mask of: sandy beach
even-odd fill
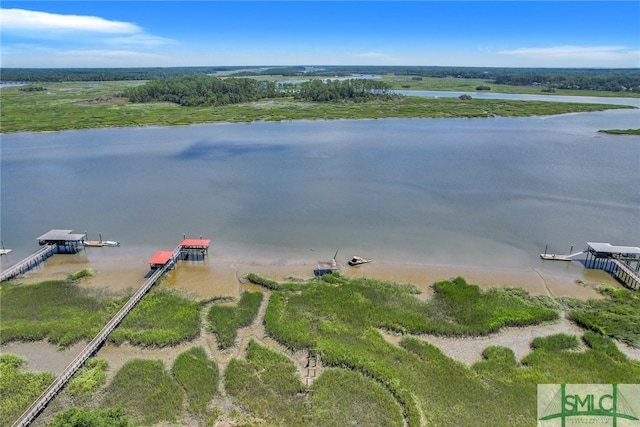
[[[522,287],[532,294],[556,297],[564,296],[584,299],[599,298],[595,286],[602,284],[622,286],[604,271],[587,269],[577,266],[570,271],[528,267],[504,268],[454,265],[407,263],[376,261],[355,267],[338,260],[339,274],[352,278],[364,277],[404,284],[411,284],[420,289],[425,297],[430,296],[430,286],[435,282],[461,276],[468,282],[484,288],[495,287]],[[239,297],[249,273],[255,273],[277,281],[302,281],[314,279],[313,272],[317,265],[317,260],[307,259],[293,259],[287,262],[281,258],[252,260],[210,256],[203,261],[181,261],[163,277],[161,285],[179,290],[198,299],[206,299],[218,296]],[[50,258],[41,266],[13,280],[22,283],[35,282],[52,279],[63,279],[80,269],[89,267],[95,270],[94,276],[84,279],[81,285],[116,292],[136,289],[144,283],[149,267],[145,259],[130,257],[84,255],[80,253],[75,255],[58,255]]]

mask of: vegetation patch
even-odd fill
[[[606,336],[618,339],[636,348],[640,348],[640,306],[640,293],[624,288],[615,288],[608,286],[603,286],[598,289],[600,293],[608,297],[603,299],[594,299],[581,304],[569,313],[569,318],[585,329],[592,330]]]
[[[254,320],[262,301],[263,296],[262,292],[244,292],[241,296],[240,300],[236,306],[224,305],[215,305],[211,306],[208,316],[210,327],[217,337],[218,347],[221,349],[226,349],[234,345],[237,334],[238,328],[249,326]]]
[[[134,345],[161,347],[175,345],[183,341],[193,339],[198,336],[200,329],[200,314],[201,306],[198,302],[186,298],[174,291],[162,288],[154,290],[143,298],[131,311],[117,328],[109,335],[108,340],[118,344],[128,341]]]
[[[183,410],[184,394],[182,388],[170,374],[160,360],[148,360],[134,359],[125,363],[115,376],[109,387],[109,392],[104,403],[106,407],[122,407],[130,417],[144,425],[151,425],[163,422],[175,422]]]
[[[337,426],[360,425],[369,426],[403,426],[402,409],[385,387],[374,380],[356,371],[341,369],[331,368],[324,371],[313,383],[312,416],[314,426]]]
[[[186,394],[189,412],[197,416],[202,416],[207,414],[207,405],[218,391],[219,373],[217,362],[208,359],[203,347],[194,347],[180,354],[175,360],[173,364],[172,371],[174,377],[184,390]]]
[[[6,353],[0,354],[0,425],[11,425],[55,379],[55,374],[47,372],[29,372],[25,371],[25,360],[18,356]]]
[[[544,381],[551,383],[571,383],[575,384],[588,383],[640,383],[640,366],[637,362],[631,361],[622,353],[618,349],[614,342],[609,338],[593,331],[586,331],[582,338],[589,349],[585,351],[574,351],[563,348],[552,343],[544,343],[544,341],[557,341],[555,336],[540,338],[537,348],[522,360],[522,364],[540,373],[544,377]]]
[[[483,335],[495,332],[505,326],[523,326],[558,319],[558,312],[519,289],[493,289],[483,292],[476,286],[467,284],[462,278],[439,282],[434,285],[434,297],[426,303],[415,298],[416,288],[368,279],[355,279],[349,280],[333,275],[325,275],[320,280],[308,283],[301,292],[277,292],[272,295],[265,316],[266,332],[292,349],[313,348],[322,334],[342,334],[357,335],[369,328],[381,328],[400,333],[454,335]]]
[[[609,130],[599,130],[600,133],[612,134],[617,135],[640,135],[640,129],[611,129]]]
[[[70,281],[77,281],[83,278],[92,276],[96,273],[95,272],[92,268],[84,268],[70,275],[69,278]]]
[[[66,386],[65,389],[75,398],[87,399],[100,387],[105,384],[106,378],[106,372],[108,367],[108,363],[107,359],[101,358],[89,358],[79,370],[74,375]]]
[[[72,281],[53,280],[32,284],[13,285],[5,283],[0,290],[0,298],[2,302],[2,321],[0,325],[0,342],[5,343],[12,341],[32,341],[45,339],[64,348],[81,340],[90,340],[94,338],[111,317],[113,317],[125,302],[122,298],[111,298],[97,291],[81,287]]]
[[[48,427],[128,427],[132,425],[123,408],[109,408],[105,409],[87,408],[77,408],[73,407],[55,415]]]
[[[232,396],[243,409],[264,420],[267,425],[278,425],[289,426],[302,424],[302,417],[307,413],[303,403],[303,392],[305,388],[301,381],[296,369],[294,362],[282,354],[260,345],[253,339],[249,343],[245,359],[231,359],[225,371],[225,387],[228,394]]]

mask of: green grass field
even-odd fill
[[[522,289],[480,289],[461,278],[433,284],[433,295],[426,301],[415,287],[367,279],[350,280],[335,274],[306,282],[280,283],[251,274],[251,280],[271,289],[264,321],[267,334],[291,350],[313,350],[319,357],[319,375],[311,385],[304,382],[293,352],[281,352],[252,338],[243,356],[229,358],[223,373],[205,349],[196,345],[178,355],[170,366],[160,360],[132,359],[111,376],[105,359],[90,359],[53,402],[47,423],[56,426],[175,426],[187,422],[209,427],[220,421],[238,425],[281,426],[385,425],[392,426],[470,425],[479,426],[536,426],[536,384],[549,383],[640,383],[640,361],[626,358],[609,336],[637,345],[638,292],[608,287],[601,288],[604,298],[591,301],[560,300],[530,295]],[[505,326],[516,327],[556,321],[560,309],[568,310],[572,319],[585,328],[582,335],[560,334],[532,339],[531,352],[519,361],[509,347],[491,346],[484,349],[484,359],[471,365],[451,359],[437,347],[421,339],[424,333],[462,337],[491,334]],[[139,337],[172,336],[154,345],[160,347],[191,339],[192,317],[199,329],[203,304],[161,288],[146,295],[124,329],[134,345],[147,346],[156,341]],[[46,299],[57,301],[57,322],[62,329],[90,310],[120,303],[123,299],[81,290],[76,282],[44,282],[30,285],[2,285],[3,323],[17,321],[27,301],[43,305]],[[23,359],[4,353],[0,357],[0,424],[10,424],[52,380],[53,374],[26,371]],[[264,293],[247,291],[225,314],[231,332],[253,321]],[[48,329],[41,338],[60,335],[60,330]],[[174,324],[190,324],[184,331]]]
[[[256,316],[263,297],[262,292],[244,292],[236,306],[226,305],[212,305],[208,313],[209,327],[216,336],[219,349],[226,349],[234,345],[237,334],[238,328],[248,326],[252,323]]]
[[[305,119],[313,119],[420,118],[522,116],[559,114],[632,107],[606,104],[606,98],[599,104],[473,99],[469,101],[461,101],[456,98],[434,98],[412,97],[391,101],[377,101],[362,103],[323,103],[301,102],[282,98],[266,101],[217,107],[181,107],[168,103],[131,104],[117,97],[124,88],[144,82],[107,82],[91,83],[70,82],[66,83],[47,83],[43,91],[21,91],[19,87],[7,87],[0,89],[2,104],[0,115],[1,133],[27,131],[56,131],[68,129],[84,129],[109,127],[172,126],[218,122],[281,121]],[[441,90],[455,90],[448,84]],[[472,85],[476,82],[465,82]]]

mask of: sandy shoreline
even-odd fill
[[[601,297],[594,288],[603,283],[620,286],[603,271],[580,269],[580,275],[566,275],[532,269],[517,268],[511,269],[485,268],[472,266],[412,264],[385,262],[374,262],[357,267],[340,264],[340,273],[347,277],[364,277],[414,285],[423,292],[418,297],[424,299],[431,295],[430,287],[434,282],[459,276],[483,288],[498,287],[522,287],[534,295],[567,296],[584,299]],[[161,286],[176,289],[198,298],[210,298],[216,296],[229,296],[237,298],[243,290],[258,288],[246,281],[246,274],[256,273],[277,281],[313,279],[314,262],[257,261],[209,259],[204,262],[181,262],[162,279]],[[82,286],[104,289],[114,292],[130,291],[140,286],[148,269],[146,263],[137,259],[94,259],[90,261],[85,257],[60,257],[49,258],[43,266],[15,279],[19,283],[30,283],[50,279],[63,279],[80,268],[90,267],[95,269],[95,275],[82,281]],[[563,316],[560,321],[522,328],[504,328],[497,333],[484,337],[441,337],[426,335],[417,337],[439,347],[447,356],[467,364],[472,364],[482,359],[482,352],[488,345],[500,345],[511,348],[519,360],[530,352],[530,344],[533,338],[563,332],[581,335],[582,330]],[[104,345],[97,355],[109,359],[110,370],[115,370],[131,358],[144,358],[161,359],[169,367],[177,355],[193,345],[200,345],[206,348],[218,362],[224,364],[230,354],[218,352],[213,335],[203,330],[199,339],[170,348],[156,349],[134,347],[127,344],[122,346]],[[42,341],[30,343],[10,343],[1,347],[0,351],[17,354],[27,359],[27,369],[60,373],[86,343],[79,343],[61,352],[55,346]],[[240,331],[240,336],[253,336],[266,342],[263,329],[252,327]],[[629,357],[640,360],[640,350],[618,342],[618,347]],[[400,337],[385,334],[387,341],[397,344]]]
[[[594,288],[601,284],[620,286],[613,278],[603,271],[586,269],[579,267],[569,272],[524,267],[503,268],[455,265],[404,263],[376,261],[356,267],[350,267],[345,263],[338,262],[340,274],[350,278],[364,277],[404,284],[413,284],[427,296],[430,294],[430,286],[435,282],[461,276],[468,282],[484,288],[495,287],[522,287],[532,294],[556,297],[564,296],[585,299],[601,297]],[[242,259],[236,260],[210,257],[203,261],[182,261],[162,279],[162,285],[182,291],[197,298],[209,298],[217,296],[239,297],[245,282],[244,278],[250,273],[256,273],[276,281],[301,280],[313,279],[313,270],[316,266],[316,261],[298,260],[290,261],[262,259],[258,261]],[[52,279],[63,279],[82,268],[90,267],[95,270],[95,275],[82,281],[83,286],[101,288],[115,292],[136,289],[144,283],[149,267],[144,260],[131,258],[74,256],[52,256],[41,266],[13,280],[19,283],[30,283]]]

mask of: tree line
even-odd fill
[[[130,102],[136,103],[155,102],[170,102],[185,106],[191,106],[206,107],[257,101],[263,99],[291,96],[298,100],[326,102],[337,102],[342,101],[361,102],[382,97],[387,98],[391,97],[389,85],[379,80],[352,79],[346,80],[314,80],[295,85],[289,84],[279,85],[271,81],[263,81],[247,78],[235,78],[221,79],[216,77],[190,76],[148,81],[142,85],[125,89],[120,95],[128,98]]]
[[[323,80],[315,79],[297,85],[294,94],[294,99],[307,101],[328,102],[338,102],[342,101],[361,102],[379,98],[389,99],[395,96],[390,93],[390,85],[379,80],[371,79]]]
[[[208,67],[103,68],[91,69],[48,69],[4,68],[0,69],[0,82],[19,82],[30,83],[76,81],[154,80],[190,76],[204,76],[226,71],[233,77],[241,77],[271,75],[310,77],[351,77],[364,74],[385,75],[389,74],[410,76],[416,78],[428,77],[443,78],[465,78],[482,79],[489,84],[500,84],[522,86],[539,86],[549,89],[562,89],[640,92],[640,69],[584,69],[562,68],[514,68],[468,67],[404,66],[319,66],[311,67],[299,66],[277,67],[214,66]]]
[[[122,96],[129,98],[130,102],[139,103],[164,101],[178,104],[184,106],[218,106],[237,103],[257,101],[261,99],[283,96],[283,92],[279,90],[274,82],[261,81],[247,78],[236,78],[222,79],[214,77],[200,76],[189,76],[155,80],[150,81],[142,85],[124,90]]]

